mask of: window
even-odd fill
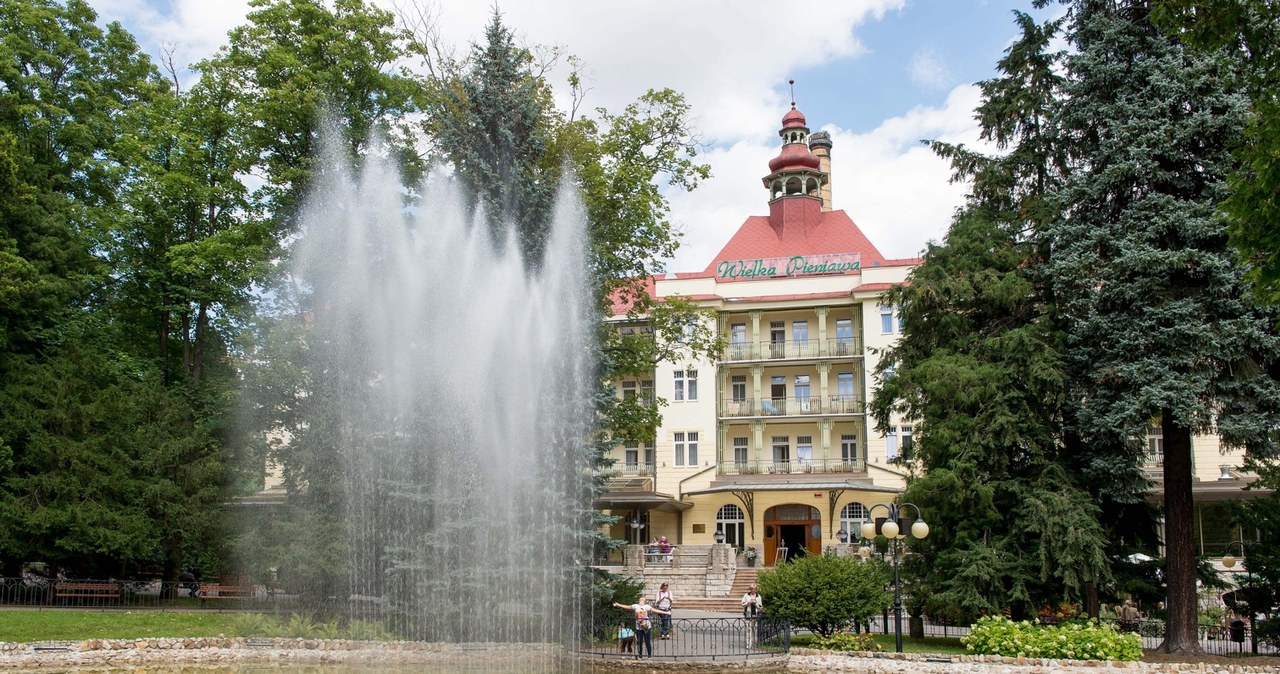
[[[698,432],[676,432],[674,435],[674,466],[697,466],[697,456]]]
[[[1149,425],[1147,429],[1147,449],[1146,462],[1158,466],[1163,466],[1163,430],[1162,426],[1158,421]]]
[[[731,397],[733,401],[740,402],[747,400],[746,387],[746,375],[734,375],[731,379]]]
[[[838,413],[842,413],[855,412],[854,403],[856,399],[854,391],[854,380],[852,372],[841,372],[837,374],[837,392],[832,411]]]
[[[770,379],[770,398],[762,402],[763,413],[767,415],[778,415],[785,414],[786,392],[786,376],[772,376]]]
[[[841,437],[841,456],[843,461],[848,464],[856,464],[858,458],[857,453],[857,439],[856,435],[850,434],[843,434]],[[852,467],[852,465],[846,467]]]
[[[623,399],[628,400],[636,397],[637,393],[637,382],[632,380],[633,381],[623,381],[621,385]]]
[[[716,518],[716,529],[724,534],[726,544],[730,545],[737,549],[741,549],[744,543],[744,518],[741,508],[733,504],[728,504],[723,506],[718,510]]]
[[[746,323],[736,323],[731,325],[730,336],[730,347],[731,359],[740,360],[746,358],[748,353],[746,335]]]
[[[851,319],[836,319],[836,332],[835,355],[850,355],[853,351],[853,328]]]
[[[749,461],[748,437],[735,437],[733,440],[733,452],[734,462],[740,471],[746,467]]]
[[[886,459],[891,460],[895,459],[898,454],[898,430],[896,426],[889,426],[885,436],[885,451]]]
[[[653,380],[641,380],[639,384],[639,393],[642,401],[648,404],[652,404],[654,401],[654,384]]]
[[[772,321],[770,325],[770,358],[783,358],[785,355],[785,321]]]
[[[869,511],[860,503],[854,502],[845,505],[842,509],[840,515],[840,528],[844,529],[849,535],[849,539],[853,541],[857,539],[861,536],[861,528],[863,524],[869,520]]]
[[[772,444],[773,458],[775,471],[780,472],[789,472],[791,457],[789,436],[772,436]]]
[[[810,388],[810,375],[796,375],[794,389],[795,398],[800,410],[805,412],[810,411],[811,407]]]
[[[655,461],[655,446],[651,443],[647,443],[642,446],[624,447],[624,474],[633,475],[652,475]]]
[[[692,401],[696,401],[698,398],[698,393],[697,370],[686,370],[686,374],[687,400]]]
[[[812,436],[797,436],[796,443],[796,460],[801,465],[811,464],[813,457],[813,447]]]
[[[888,305],[880,305],[880,313],[881,329],[883,334],[892,334],[894,325],[893,307]]]
[[[902,458],[905,460],[911,460],[913,457],[913,452],[914,446],[912,436],[912,426],[908,425],[903,425],[900,430],[901,436],[901,442]]]
[[[797,346],[802,346],[807,345],[809,338],[808,324],[807,321],[793,321],[792,326],[792,336],[793,340]]]

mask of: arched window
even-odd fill
[[[744,537],[744,516],[739,506],[732,504],[726,504],[719,509],[716,519],[716,529],[724,533],[725,537],[725,543],[730,545],[737,549],[742,549],[745,542]]]
[[[861,503],[853,502],[844,506],[841,511],[840,518],[840,526],[848,532],[850,541],[855,541],[859,538],[862,524],[869,520],[869,514],[867,509]]]

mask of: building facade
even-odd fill
[[[901,326],[895,307],[882,304],[881,293],[904,280],[920,259],[886,259],[844,211],[831,209],[830,136],[811,132],[794,104],[782,119],[780,153],[769,163],[761,194],[769,214],[748,217],[704,270],[653,278],[649,290],[655,298],[678,296],[693,300],[716,314],[712,327],[728,345],[717,358],[658,363],[650,377],[617,382],[619,396],[659,396],[668,402],[655,440],[647,445],[615,448],[617,476],[596,506],[620,519],[609,531],[611,537],[640,545],[664,536],[676,546],[709,549],[719,531],[738,552],[753,547],[766,567],[800,553],[822,553],[837,545],[840,529],[855,533],[877,504],[891,503],[902,490],[912,447],[912,419],[895,419],[880,433],[867,418],[867,404],[876,385],[877,355],[900,338]],[[1199,515],[1214,520],[1213,502],[1238,497],[1249,477],[1239,473],[1240,454],[1221,451],[1216,438],[1196,438],[1197,499],[1209,505]],[[1200,528],[1203,553],[1216,556],[1233,533],[1212,523]],[[1152,477],[1158,476],[1159,425],[1150,436]],[[613,319],[621,330],[644,330],[619,307]]]

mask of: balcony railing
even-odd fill
[[[728,362],[743,361],[814,358],[831,357],[853,357],[862,355],[860,340],[856,338],[831,338],[823,342],[817,339],[750,342],[730,342],[725,349],[723,360]]]
[[[721,402],[721,417],[757,417],[802,416],[828,414],[862,414],[865,410],[865,405],[859,396],[830,396],[825,401],[820,397],[786,398],[765,398],[758,402],[750,399],[726,399]]]
[[[865,472],[866,468],[865,459],[801,459],[781,461],[775,460],[745,461],[727,461],[719,465],[719,475],[758,475],[781,474],[819,474]]]
[[[650,477],[655,475],[655,464],[651,463],[628,463],[624,462],[616,465],[620,468],[621,475],[625,477]]]

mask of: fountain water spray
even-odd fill
[[[347,536],[349,586],[333,599],[353,617],[388,620],[409,638],[459,642],[486,641],[567,643],[577,639],[579,575],[589,556],[590,497],[585,445],[591,427],[592,321],[583,208],[571,189],[562,189],[539,268],[529,270],[511,236],[496,245],[482,214],[469,217],[461,183],[437,174],[425,182],[419,204],[407,209],[401,183],[389,160],[371,157],[356,176],[339,160],[329,161],[303,213],[296,272],[310,294],[316,313],[310,342],[320,397],[343,469],[341,508]]]

